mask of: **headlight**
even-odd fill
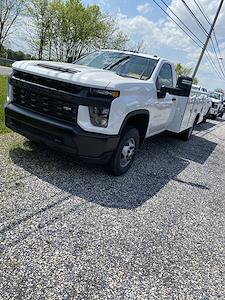
[[[89,107],[89,111],[91,123],[95,126],[102,127],[106,128],[108,126],[108,122],[110,109],[106,108],[93,107]]]
[[[107,97],[115,99],[116,98],[120,96],[120,91],[113,91],[109,90],[101,89],[90,88],[90,94],[93,96]]]

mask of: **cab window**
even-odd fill
[[[160,90],[162,86],[171,87],[173,87],[173,79],[172,68],[170,64],[166,63],[162,65],[162,67],[157,78],[156,87],[157,85],[157,90]]]

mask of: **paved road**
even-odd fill
[[[12,69],[12,68],[1,66],[0,67],[0,75],[9,75],[11,73]]]
[[[69,157],[30,143],[16,134],[0,136],[0,231],[1,235],[0,246],[1,257],[0,266],[0,299],[91,299],[176,300],[210,300],[225,299],[225,134],[225,122],[221,120],[217,122],[213,121],[199,126],[190,142],[182,142],[171,136],[162,136],[147,142],[137,158],[132,170],[124,176],[115,178],[108,175],[99,167],[76,163]]]

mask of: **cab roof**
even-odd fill
[[[158,56],[156,55],[151,55],[137,52],[133,51],[121,50],[105,49],[100,49],[100,51],[108,51],[121,53],[125,53],[127,54],[139,56],[149,58],[156,60],[158,60],[163,59]]]

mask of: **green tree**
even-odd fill
[[[66,61],[70,56],[74,61],[87,52],[97,48],[101,48],[124,49],[124,46],[128,40],[127,36],[116,28],[115,21],[110,17],[102,13],[102,12],[99,6],[95,4],[86,6],[79,0],[32,0],[29,5],[28,10],[28,14],[32,17],[34,32],[31,42],[38,53],[38,58],[40,59],[44,58],[53,59],[60,61]]]
[[[182,76],[191,76],[192,72],[192,68],[188,67],[185,67],[187,66],[180,64],[182,63],[178,63],[176,66],[176,69],[177,77]],[[193,80],[193,84],[194,84],[198,85],[199,81],[196,77]]]
[[[49,43],[48,37],[52,19],[51,17],[50,4],[50,0],[32,0],[28,2],[28,16],[31,17],[33,27],[31,36],[30,41],[32,45],[34,50],[36,51],[38,55],[38,59],[43,59],[44,52],[46,49]]]
[[[5,44],[10,35],[15,29],[15,25],[17,21],[23,10],[25,1],[21,0],[0,0],[0,53],[2,52]]]
[[[97,48],[109,49],[116,50],[123,50],[127,49],[129,39],[127,34],[118,29],[117,24],[117,20],[116,20],[109,16],[105,15],[104,17],[105,25],[101,35],[95,46]]]

